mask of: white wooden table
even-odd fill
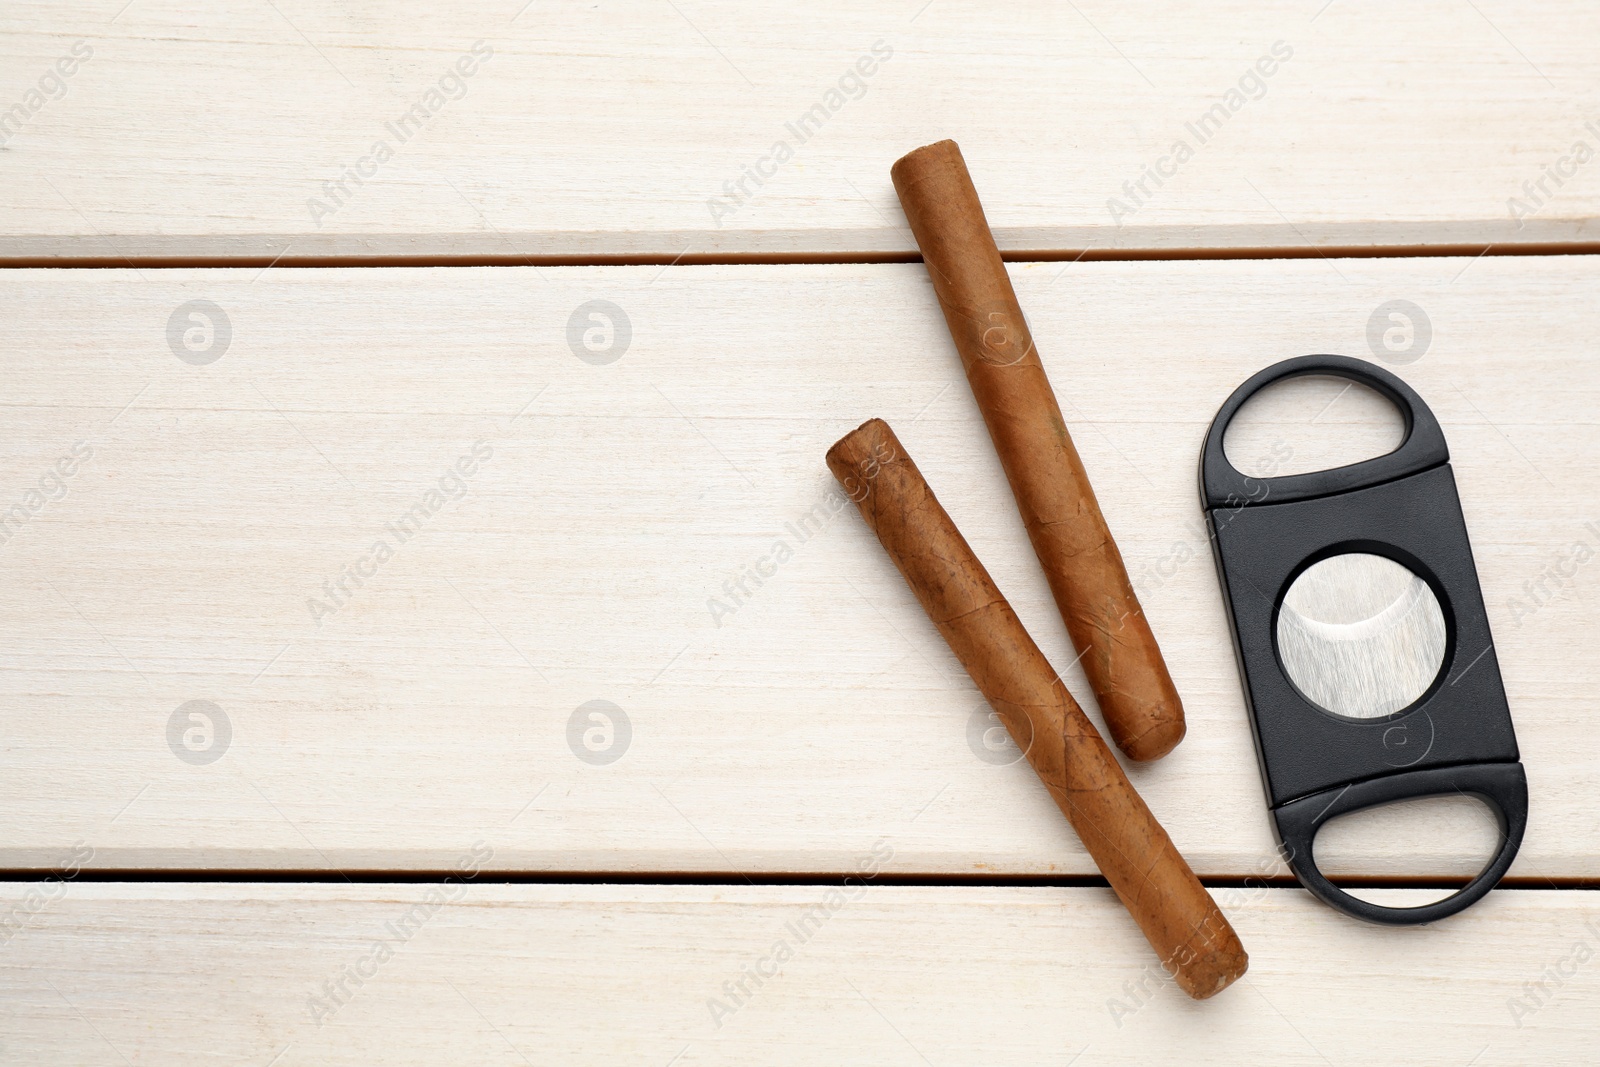
[[[1600,834],[1595,723],[1600,287],[1600,12],[1583,3],[1233,4],[1152,14],[1110,4],[820,3],[799,11],[685,0],[609,4],[111,0],[22,3],[0,9],[0,359],[0,590],[0,1061],[24,1063],[1250,1063],[1587,1064],[1600,1037]],[[1530,784],[1532,821],[1506,886],[1463,915],[1421,930],[1365,927],[1310,900],[1276,857],[1194,483],[1197,447],[1215,409],[1239,381],[1278,358],[1323,350],[1386,361],[1424,396],[1445,426]],[[1074,661],[887,179],[893,158],[945,135],[962,143],[1074,435],[1187,705],[1190,735],[1170,757],[1128,772],[1240,931],[1253,965],[1239,986],[1201,1005],[1174,990],[1026,764],[985,744],[982,702],[854,511],[832,512],[825,447],[869,415],[891,422],[1054,664]],[[1370,895],[1426,900],[1475,871],[1494,844],[1494,824],[1474,803],[1435,801],[1342,820],[1318,839],[1321,864]],[[1375,397],[1314,380],[1264,400],[1237,429],[1238,453],[1315,467],[1386,447],[1398,420]],[[1410,340],[1381,339],[1390,301],[1420,308]],[[802,942],[789,926],[820,902],[830,918]],[[1096,716],[1080,670],[1067,683]]]

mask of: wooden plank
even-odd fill
[[[1251,954],[1250,974],[1210,1002],[1192,1003],[1165,980],[1147,946],[1107,889],[740,887],[71,884],[10,938],[0,964],[6,999],[5,1053],[16,1062],[338,1064],[626,1062],[655,1063],[1155,1063],[1320,1065],[1360,1061],[1436,1065],[1586,1062],[1600,1031],[1594,1003],[1600,915],[1591,892],[1500,891],[1465,914],[1429,928],[1392,929],[1363,925],[1326,909],[1298,890],[1237,891],[1229,912]],[[0,894],[9,904],[26,889],[11,883]]]
[[[1149,250],[1594,243],[1600,193],[1590,160],[1600,141],[1600,77],[1590,55],[1600,12],[1579,0],[1430,2],[1383,7],[1232,0],[1200,10],[1174,4],[1154,19],[1109,2],[1015,4],[1000,11],[965,0],[814,4],[792,11],[704,0],[563,5],[477,0],[442,5],[390,0],[351,12],[306,0],[196,5],[165,0],[90,5],[18,0],[0,12],[0,109],[22,108],[1,131],[0,259],[439,257],[903,254],[914,250],[887,177],[890,162],[908,149],[949,135],[964,144],[1001,245],[1009,250]]]
[[[5,396],[0,462],[5,507],[39,506],[0,546],[7,623],[0,638],[0,866],[51,868],[81,840],[99,868],[444,869],[475,839],[492,842],[497,869],[837,872],[881,835],[896,840],[896,873],[1092,873],[1087,858],[1025,764],[984,748],[981,701],[853,511],[832,511],[825,447],[868,415],[889,419],[1072,690],[1095,712],[919,265],[3,272]],[[1445,424],[1533,794],[1532,820],[1515,876],[1531,879],[1600,875],[1600,836],[1591,796],[1596,573],[1574,545],[1596,546],[1597,261],[1587,256],[1479,259],[1015,265],[1013,273],[1075,436],[1187,704],[1191,732],[1175,755],[1130,774],[1198,870],[1235,876],[1278,871],[1194,483],[1195,455],[1213,411],[1239,382],[1272,360],[1313,350],[1367,354],[1372,314],[1395,298],[1423,306],[1431,327],[1400,369]],[[1484,826],[1451,838],[1437,812],[1411,822],[1387,815],[1321,855],[1332,870],[1367,875],[1466,874],[1489,845]],[[1271,460],[1282,443],[1311,458],[1317,428],[1373,438],[1393,416],[1333,389],[1245,426],[1244,454]],[[614,363],[589,363],[605,324],[571,317],[597,299],[626,310],[628,343]],[[205,322],[174,313],[200,299],[226,310],[228,349],[206,366],[177,357],[207,343]],[[622,709],[610,734],[585,706],[599,699]],[[358,565],[370,576],[331,596],[324,586]],[[211,701],[211,735],[188,702]]]

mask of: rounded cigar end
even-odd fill
[[[1197,958],[1187,966],[1178,968],[1174,975],[1175,981],[1194,1000],[1205,1000],[1221,992],[1245,974],[1248,969],[1248,954],[1234,936],[1231,943],[1217,946]]]
[[[864,464],[870,464],[875,458],[880,463],[890,457],[901,454],[898,440],[887,423],[879,418],[871,418],[837,441],[826,453],[826,463],[839,482],[850,490],[849,482],[857,479]],[[853,492],[852,499],[860,500]]]
[[[891,178],[898,190],[903,190],[907,184],[917,181],[931,171],[949,168],[953,164],[960,167],[965,174],[964,159],[957,143],[949,138],[917,148],[903,156],[891,166]]]
[[[1186,723],[1180,706],[1174,709],[1161,708],[1161,714],[1143,731],[1126,737],[1120,736],[1115,738],[1118,748],[1130,759],[1136,762],[1146,762],[1156,760],[1168,754],[1182,741],[1186,734]]]

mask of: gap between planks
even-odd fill
[[[306,268],[403,267],[419,268],[528,266],[549,267],[801,265],[842,265],[922,262],[920,254],[909,252],[813,253],[773,253],[602,255],[527,255],[523,254],[382,256],[116,256],[72,257],[34,256],[0,257],[0,269],[191,269],[289,267]],[[1002,259],[1008,262],[1179,261],[1301,259],[1354,259],[1593,255],[1600,254],[1600,241],[1509,245],[1449,244],[1414,246],[1339,246],[1223,247],[1188,249],[1036,249],[1002,250]]]
[[[218,884],[261,883],[324,884],[440,884],[462,880],[458,871],[221,869],[98,868],[80,870],[68,880],[80,882]],[[855,874],[790,872],[732,872],[498,871],[478,874],[470,879],[473,884],[710,886],[727,885],[772,886],[846,886],[862,880]],[[873,886],[945,888],[1110,888],[1106,878],[1092,875],[878,874],[869,881]],[[1451,889],[1465,886],[1467,877],[1337,876],[1329,879],[1344,889]],[[1511,876],[1501,880],[1495,890],[1547,891],[1552,890],[1600,891],[1600,878]],[[1207,876],[1199,879],[1208,889],[1303,889],[1293,876]],[[47,868],[0,869],[0,882],[30,882],[57,875]]]

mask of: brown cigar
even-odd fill
[[[1189,996],[1202,1000],[1219,992],[1245,972],[1248,960],[1235,932],[1128,780],[1118,762],[1046,660],[886,423],[874,418],[836,443],[827,454],[828,465],[876,535],[961,663],[997,713],[1168,970]]]
[[[1181,702],[1069,435],[958,146],[947,140],[914,150],[892,166],[892,177],[970,382],[1022,514],[1024,522],[1115,744],[1133,760],[1151,760],[1167,754],[1185,736]]]

